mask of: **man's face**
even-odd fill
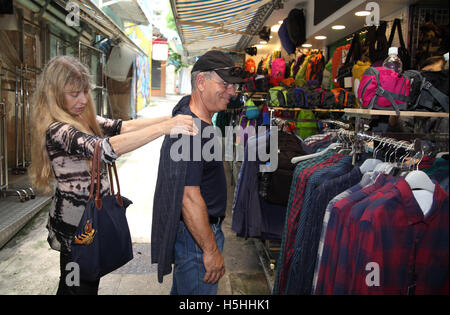
[[[218,112],[226,109],[231,97],[236,94],[234,84],[226,83],[216,72],[212,72],[209,79],[205,76],[205,87],[204,92],[206,104],[210,112]]]

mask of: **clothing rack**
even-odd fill
[[[0,150],[0,192],[2,196],[17,196],[21,202],[35,198],[34,190],[30,187],[24,188],[9,188],[8,165],[7,129],[7,107],[6,100],[2,97],[2,92],[7,89],[2,89],[2,82],[3,76],[8,76],[3,74],[2,71],[7,71],[15,74],[16,88],[13,92],[16,92],[16,121],[15,128],[17,141],[18,124],[17,122],[18,102],[18,84],[17,86],[18,77],[20,74],[22,83],[20,88],[24,87],[23,82],[25,82],[25,94],[22,88],[20,96],[26,97],[27,108],[23,108],[22,115],[27,111],[29,119],[29,107],[28,78],[26,82],[23,73],[15,72],[3,66],[0,60],[0,96],[1,100],[0,105],[0,139],[1,143]],[[28,70],[25,66],[25,75],[28,75]],[[16,153],[18,151],[18,144],[16,141]],[[16,154],[16,163],[18,163],[18,154]],[[24,129],[22,129],[22,135],[24,139]],[[24,128],[24,119],[22,119],[22,125]],[[23,72],[23,67],[21,67],[21,72]],[[36,71],[32,67],[31,71]]]
[[[326,120],[322,120],[318,121],[321,122],[329,124],[333,124],[345,129],[350,129],[350,124],[347,124],[340,121],[329,119],[324,119]]]

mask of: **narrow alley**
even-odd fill
[[[153,195],[156,182],[160,148],[162,137],[132,152],[121,156],[117,163],[122,194],[132,200],[133,204],[127,208],[127,217],[133,241],[134,259],[124,266],[100,279],[99,295],[168,295],[171,287],[171,275],[165,276],[162,284],[158,283],[156,275],[156,265],[152,265],[150,259],[152,209],[153,205]],[[27,295],[56,294],[59,278],[59,254],[48,246],[46,225],[48,216],[48,206],[46,206],[31,219],[29,223],[0,250],[0,295]],[[225,161],[228,189],[227,216],[223,224],[225,239],[224,255],[226,270],[224,277],[220,280],[218,294],[252,294],[261,295],[270,294],[268,282],[262,267],[256,244],[259,240],[237,238],[231,228],[231,210],[234,188],[230,182],[230,170]],[[152,97],[152,105],[139,112],[138,117],[152,117],[170,114],[173,107],[181,96],[168,94],[166,98]],[[18,199],[11,196],[12,202],[20,203]]]

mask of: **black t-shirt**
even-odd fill
[[[225,215],[227,198],[227,192],[226,181],[222,158],[221,145],[217,136],[209,132],[213,126],[201,120],[201,127],[199,127],[199,133],[195,136],[190,138],[190,146],[191,150],[190,155],[191,158],[188,164],[185,183],[185,186],[200,186],[201,194],[206,204],[209,216],[220,217]],[[200,142],[202,147],[200,153],[198,150]],[[206,133],[204,135],[204,128],[208,128]],[[195,140],[198,144],[194,145]],[[197,156],[197,160],[193,159]]]

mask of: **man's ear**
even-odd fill
[[[205,88],[206,80],[206,78],[205,73],[199,73],[196,78],[196,85],[198,90],[203,92]]]

